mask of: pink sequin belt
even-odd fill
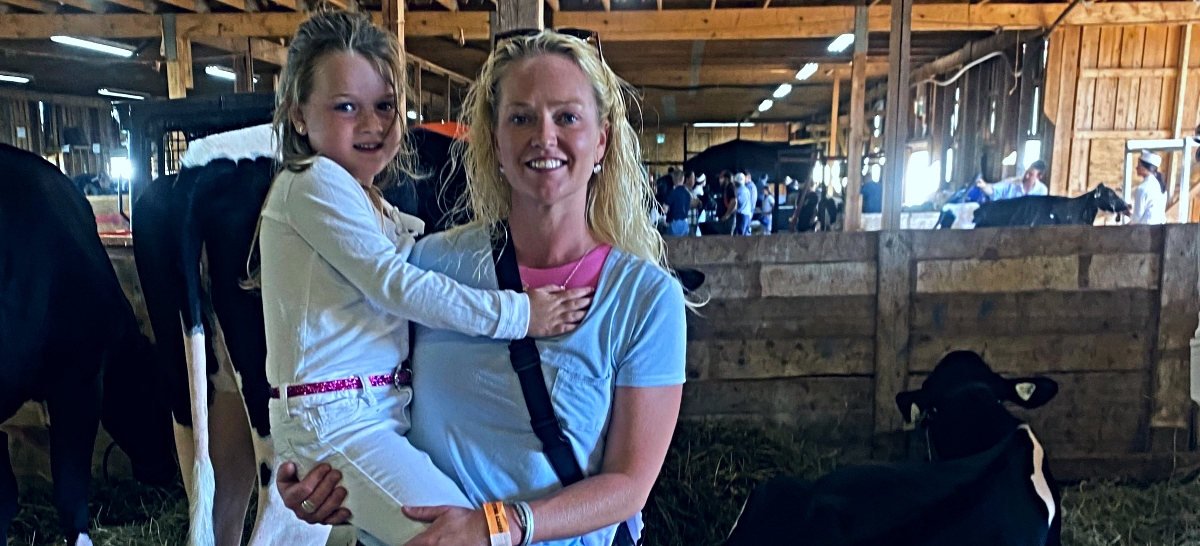
[[[348,378],[307,384],[289,385],[287,389],[287,398],[355,389],[363,389],[363,385],[358,377]],[[411,371],[407,369],[402,369],[392,374],[368,376],[367,380],[370,387],[391,386],[402,386],[411,384]],[[276,387],[270,387],[270,397],[276,399],[280,398],[280,390]]]

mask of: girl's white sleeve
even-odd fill
[[[1150,214],[1149,205],[1145,190],[1140,185],[1134,189],[1134,209],[1131,224],[1144,224],[1148,222]]]
[[[501,339],[519,339],[527,334],[530,310],[528,296],[511,291],[484,290],[468,287],[444,275],[420,269],[407,262],[406,255],[382,233],[372,207],[356,181],[340,169],[322,160],[295,176],[284,199],[289,225],[324,259],[372,302],[395,315],[430,327]]]

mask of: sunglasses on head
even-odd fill
[[[601,44],[598,33],[593,30],[577,28],[565,28],[550,28],[544,29],[558,34],[575,37],[595,46],[600,60],[604,60]],[[542,29],[530,28],[521,28],[507,31],[496,34],[492,42],[492,49],[494,50],[497,44],[514,38],[534,36],[544,31]]]

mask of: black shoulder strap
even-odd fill
[[[518,376],[534,432],[542,444],[543,450],[560,481],[565,487],[580,481],[585,477],[571,447],[561,428],[554,410],[541,370],[541,361],[537,346],[531,337],[510,341],[509,348],[512,367]],[[506,223],[498,223],[491,232],[493,257],[499,289],[523,292],[515,251]]]

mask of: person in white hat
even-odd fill
[[[1137,175],[1143,179],[1142,183],[1135,188],[1133,198],[1133,212],[1131,216],[1131,224],[1166,224],[1167,186],[1159,171],[1162,161],[1162,156],[1147,150],[1142,150],[1135,171]]]

